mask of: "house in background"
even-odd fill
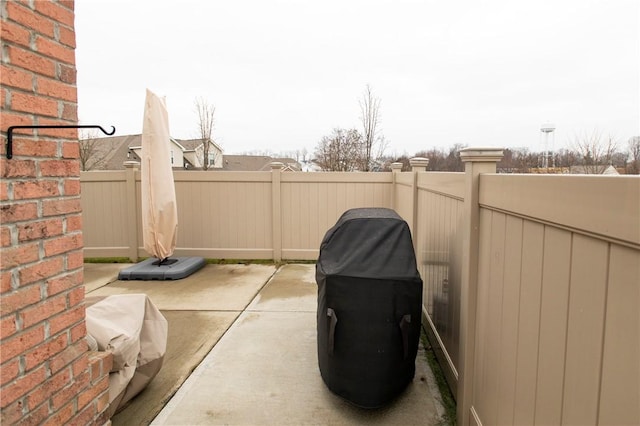
[[[120,170],[125,169],[124,163],[128,161],[140,161],[141,155],[141,146],[142,134],[80,140],[81,164],[83,170]],[[203,139],[182,140],[170,138],[171,148],[171,164],[174,169],[202,169],[204,157],[203,153],[204,149]],[[209,141],[208,163],[210,168],[222,168],[223,151],[221,147],[213,141]]]
[[[295,159],[289,158],[275,158],[270,156],[250,155],[223,155],[223,167],[215,170],[230,171],[271,171],[271,163],[275,162],[279,162],[283,164],[282,171],[301,171],[302,169],[299,163]]]
[[[125,162],[132,161],[141,161],[141,134],[118,136],[80,140],[81,152],[81,170],[125,170]],[[208,158],[209,170],[216,171],[270,171],[272,162],[280,162],[284,164],[283,171],[302,171],[301,165],[295,160],[291,158],[276,158],[268,156],[248,155],[224,155],[221,147],[213,141],[209,141],[209,147]],[[197,170],[203,168],[204,152],[203,139],[194,139],[184,140],[171,138],[171,165],[176,170]]]

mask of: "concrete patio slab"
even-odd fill
[[[95,290],[117,280],[119,271],[133,265],[134,264],[126,264],[106,263],[102,264],[98,263],[86,263],[84,266],[84,278],[85,292],[90,292]]]
[[[236,319],[240,312],[177,311],[162,311],[169,325],[167,347],[162,368],[146,388],[136,397],[120,412],[111,418],[113,426],[148,425],[163,407]]]
[[[178,425],[211,424],[261,425],[284,424],[363,424],[438,425],[443,415],[439,392],[421,348],[416,359],[416,376],[404,393],[386,407],[376,410],[366,410],[355,407],[329,391],[320,377],[317,360],[316,330],[317,288],[315,281],[315,265],[288,264],[278,268],[272,265],[208,265],[200,271],[180,281],[119,281],[115,279],[121,265],[96,266],[86,264],[85,277],[92,277],[87,290],[88,299],[115,294],[146,293],[169,321],[168,345],[163,367],[149,385],[112,419],[114,426],[137,424]]]
[[[317,285],[315,281],[315,265],[305,264],[288,264],[282,266],[246,309],[249,311],[282,311],[305,312],[316,312],[317,306]]]
[[[244,312],[154,420],[152,425],[183,425],[226,424],[230,425],[325,424],[436,425],[440,419],[441,412],[434,393],[433,380],[422,351],[418,356],[416,378],[399,398],[383,409],[369,410],[357,408],[331,393],[322,381],[318,368],[316,350],[316,318],[313,312]]]
[[[172,281],[115,281],[92,292],[91,296],[104,296],[116,294],[127,294],[142,293],[147,294],[154,304],[161,310],[200,310],[223,311],[243,311],[276,270],[275,265],[249,265],[235,264],[233,265],[207,265],[199,271],[184,279]]]

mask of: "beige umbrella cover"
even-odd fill
[[[177,235],[177,209],[174,183],[170,157],[170,138],[168,116],[165,100],[147,89],[146,94],[142,139],[141,166],[142,222],[144,250],[162,261],[172,255],[176,245]]]

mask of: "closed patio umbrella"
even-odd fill
[[[146,251],[159,259],[160,264],[172,255],[176,245],[178,220],[175,190],[171,163],[169,123],[165,100],[147,89],[146,94],[142,138],[141,171],[142,177],[141,181],[143,244]]]
[[[141,207],[144,249],[155,258],[149,258],[119,272],[118,279],[123,280],[174,280],[186,277],[206,265],[204,258],[195,256],[185,257],[172,257],[177,243],[177,228],[178,224],[177,205],[171,161],[171,143],[168,120],[168,116],[165,100],[147,89],[146,95],[143,124],[141,162]]]

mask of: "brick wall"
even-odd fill
[[[105,424],[104,413],[108,400],[108,356],[87,352],[84,303],[82,238],[77,130],[22,130],[14,134],[14,159],[5,159],[6,131],[10,125],[28,125],[77,124],[77,100],[75,58],[74,0],[44,1],[2,0],[0,4],[2,53],[0,73],[2,156],[0,163],[0,240],[0,424]]]

